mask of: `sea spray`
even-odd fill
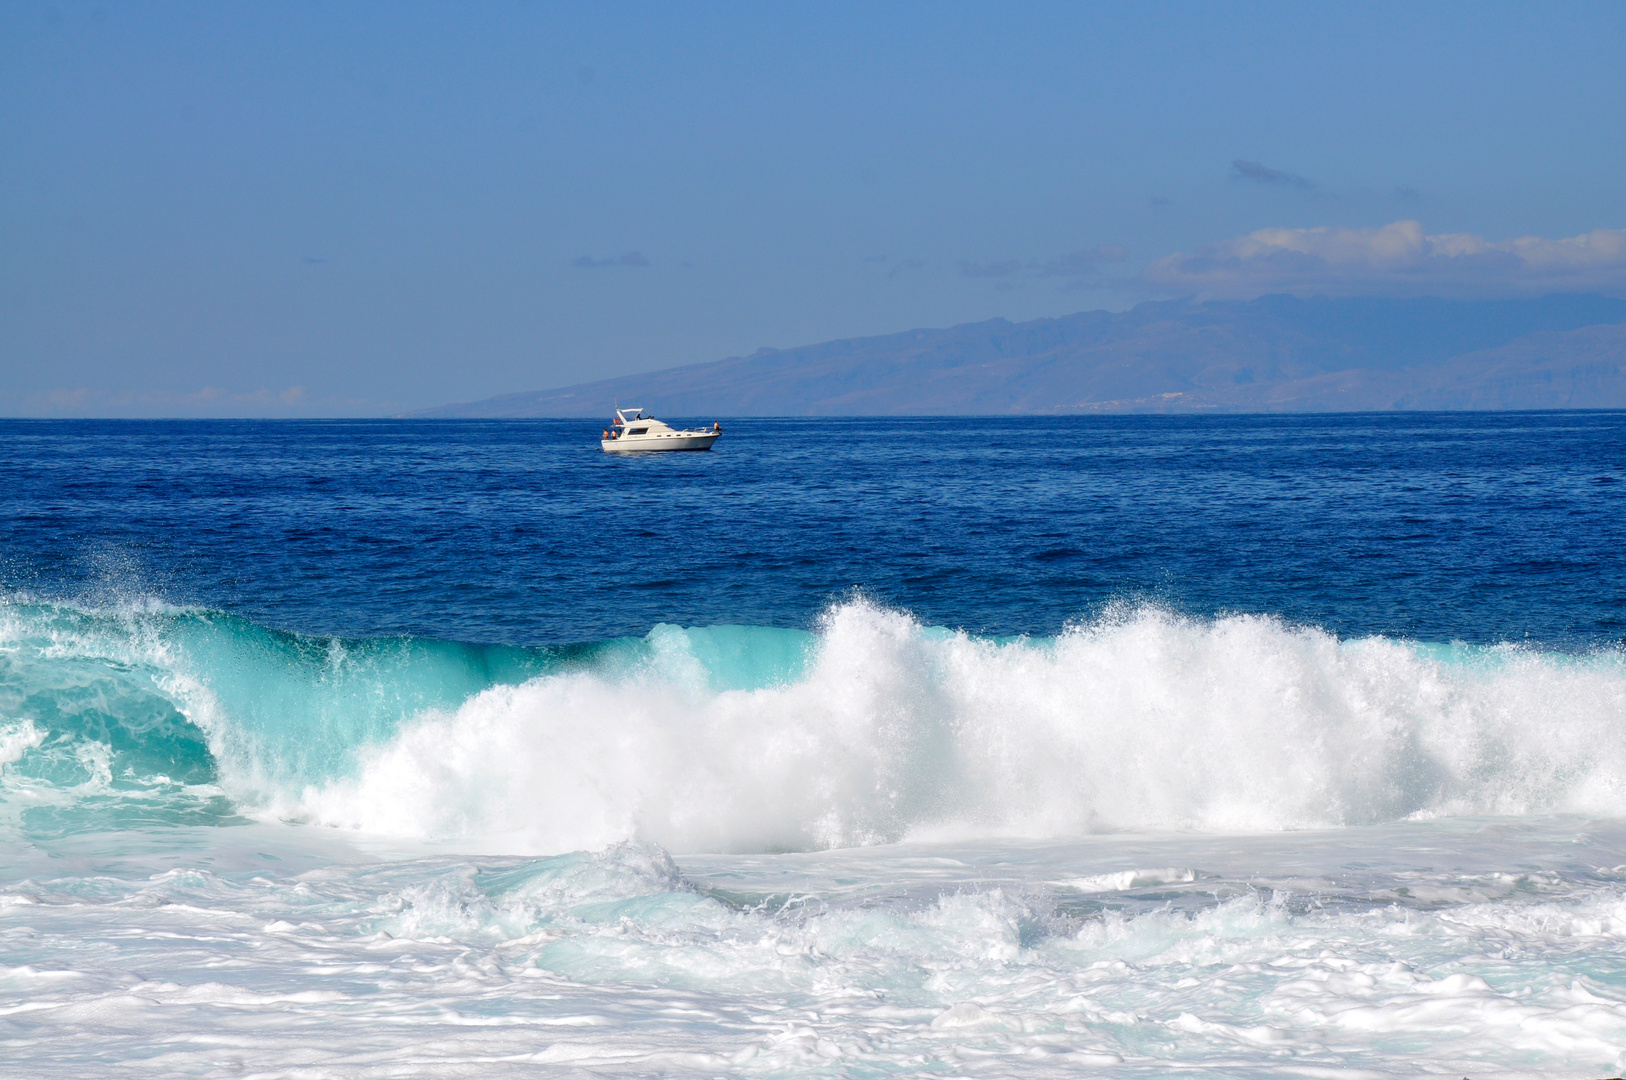
[[[1617,652],[1572,658],[1505,648],[1438,654],[1384,638],[1344,642],[1319,631],[1252,616],[1197,621],[1149,607],[1122,609],[1052,640],[997,643],[922,627],[901,613],[853,602],[829,611],[803,677],[782,685],[716,692],[653,667],[613,681],[588,670],[485,691],[453,711],[424,715],[393,740],[365,752],[357,776],[301,791],[298,805],[311,820],[418,837],[494,837],[538,851],[591,847],[640,836],[686,851],[818,848],[929,836],[1064,836],[1102,829],[1268,830],[1371,823],[1421,814],[1605,811],[1617,803],[1626,771],[1626,670]]]
[[[656,628],[648,636],[563,649],[494,648],[414,639],[327,640],[277,632],[219,613],[160,608],[96,613],[55,605],[6,605],[0,682],[7,790],[96,792],[107,815],[138,795],[149,818],[171,788],[175,821],[206,804],[209,821],[229,812],[541,854],[646,839],[677,851],[809,849],[926,837],[1059,836],[1122,829],[1270,830],[1371,823],[1422,815],[1610,811],[1626,791],[1626,663],[1618,650],[1569,655],[1520,648],[1423,645],[1383,638],[1350,640],[1261,616],[1194,619],[1152,606],[1121,605],[1054,638],[996,641],[921,625],[906,614],[857,599],[830,607],[813,632],[746,627]]]

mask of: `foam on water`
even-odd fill
[[[125,813],[183,821],[245,814],[512,852],[554,853],[642,839],[679,851],[800,850],[933,837],[1066,836],[1111,829],[1281,830],[1370,823],[1441,814],[1611,813],[1626,793],[1626,663],[1618,650],[1576,655],[1337,637],[1261,616],[1191,619],[1154,607],[1119,607],[1054,639],[989,640],[921,625],[904,614],[855,600],[829,609],[814,633],[766,628],[657,626],[648,636],[564,649],[513,649],[407,639],[349,641],[284,634],[216,613],[156,608],[102,614],[56,605],[8,603],[0,613],[0,751],[10,812],[49,832],[94,815],[109,828]]]
[[[84,1076],[115,1060],[130,1075],[520,1075],[577,1069],[599,1075],[1128,1075],[1603,1076],[1626,1067],[1626,839],[1619,822],[1532,814],[1617,814],[1626,777],[1626,667],[1621,656],[1344,639],[1263,617],[1193,619],[1153,607],[1121,607],[1052,639],[980,640],[856,600],[831,608],[815,630],[659,626],[644,637],[558,649],[510,649],[408,639],[338,640],[279,633],[221,613],[135,604],[108,611],[13,601],[0,611],[0,1043],[35,1076]]]
[[[538,1067],[579,1067],[597,1075],[898,1075],[1069,1076],[1097,1068],[1145,1078],[1195,1070],[1217,1076],[1566,1076],[1614,1074],[1626,1061],[1626,870],[1587,864],[1622,849],[1620,825],[1556,819],[1514,827],[1447,820],[1226,843],[1198,837],[959,846],[931,845],[680,861],[641,843],[531,860],[416,854],[379,861],[321,839],[348,834],[272,826],[135,833],[123,853],[67,842],[48,853],[11,848],[0,876],[0,924],[8,954],[0,975],[0,1038],[40,1076],[84,1076],[101,1056],[133,1075],[534,1075]],[[1451,865],[1415,868],[1408,855],[1449,845]],[[1044,880],[1064,868],[1093,886],[1088,895]],[[1188,872],[1131,870],[1139,861],[1199,864]]]

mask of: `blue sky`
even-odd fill
[[[1487,296],[1576,289],[1626,296],[1626,5],[1373,4],[879,5],[229,4],[17,2],[0,6],[0,415],[373,415],[830,339],[1002,317],[1016,320],[1179,295],[1243,297],[1269,291]]]

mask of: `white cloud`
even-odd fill
[[[1264,229],[1190,253],[1177,253],[1152,262],[1143,272],[1143,280],[1162,289],[1207,298],[1248,298],[1272,292],[1339,295],[1363,294],[1486,297],[1573,291],[1626,292],[1626,230],[1601,229],[1566,239],[1530,237],[1494,242],[1470,233],[1427,235],[1418,221],[1398,221],[1380,228],[1358,229],[1336,227]]]

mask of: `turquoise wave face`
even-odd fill
[[[174,622],[172,615],[113,616],[48,605],[7,604],[0,612],[0,758],[4,765],[6,809],[36,832],[53,833],[156,822],[218,822],[232,819],[234,810],[215,788],[218,774],[206,733],[188,718],[167,685],[173,675],[160,650],[151,647],[163,624]]]
[[[624,679],[655,664],[714,690],[751,689],[799,676],[810,635],[799,631],[723,626],[690,630],[658,625],[648,636],[552,648],[526,648],[395,637],[360,639],[308,636],[271,629],[223,612],[134,604],[111,610],[47,603],[0,603],[0,756],[6,809],[32,834],[51,834],[152,824],[225,824],[242,820],[238,811],[283,791],[340,780],[356,772],[359,750],[389,742],[414,717],[455,709],[483,691],[549,675],[589,669],[605,679]]]
[[[0,605],[0,815],[28,835],[272,818],[541,854],[646,839],[679,851],[808,849],[940,835],[1068,836],[1103,829],[1269,830],[1362,824],[1439,814],[1614,813],[1626,791],[1626,661],[1618,650],[1565,656],[1517,648],[1418,644],[1375,638],[1348,641],[1269,618],[1188,619],[1153,607],[1123,606],[1052,639],[980,639],[858,601],[832,606],[814,632],[747,626],[656,627],[643,637],[534,649],[403,638],[321,638],[276,631],[221,612],[133,606],[111,611],[17,601]]]

